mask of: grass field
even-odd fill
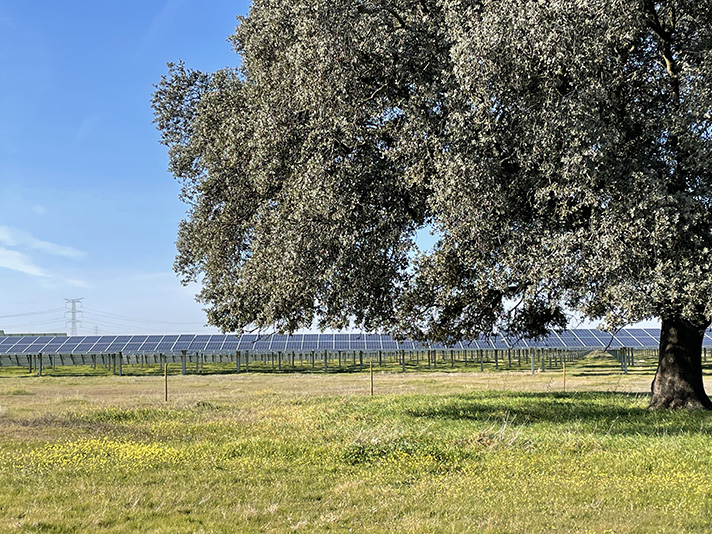
[[[561,370],[530,375],[527,371],[376,373],[374,398],[369,396],[369,373],[186,375],[169,377],[169,402],[164,402],[163,376],[31,376],[19,369],[0,373],[0,532],[152,532],[175,533],[291,532],[538,533],[711,533],[712,529],[712,413],[649,412],[645,409],[653,367],[638,367],[623,376],[612,359],[588,358],[569,367],[565,393]]]

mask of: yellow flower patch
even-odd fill
[[[180,463],[186,460],[186,453],[170,445],[159,443],[142,443],[134,441],[121,441],[103,437],[81,440],[46,444],[39,448],[15,456],[8,461],[17,468],[33,468],[37,469],[58,468],[88,470],[99,470],[107,468],[119,468],[123,470],[139,470]]]

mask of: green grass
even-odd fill
[[[368,397],[368,375],[282,375],[268,374],[171,377],[169,403],[163,402],[162,377],[122,377],[106,376],[26,378],[0,377],[0,532],[100,532],[231,533],[235,532],[592,533],[712,532],[712,413],[647,412],[649,374],[621,376],[599,360],[590,359],[573,372],[569,383],[576,391],[561,392],[558,374],[496,373],[389,373],[376,375],[376,397]]]

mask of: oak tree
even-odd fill
[[[240,18],[232,41],[241,61],[239,67],[205,74],[175,63],[157,86],[153,102],[157,124],[190,211],[179,227],[176,269],[186,281],[200,279],[209,322],[227,330],[271,326],[288,331],[311,325],[389,330],[424,339],[449,341],[496,334],[536,337],[567,325],[567,314],[575,311],[612,329],[652,317],[661,320],[659,365],[652,387],[651,407],[712,408],[702,382],[701,344],[712,317],[712,1],[588,0],[569,2],[521,0],[255,0],[248,15]],[[426,228],[438,238],[431,250],[418,250],[415,237]]]

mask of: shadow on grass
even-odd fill
[[[621,436],[704,435],[712,435],[712,411],[649,411],[647,407],[650,395],[616,392],[532,393],[521,393],[509,392],[495,395],[483,392],[444,398],[436,403],[406,410],[408,416],[430,420],[490,421],[518,427],[542,425],[555,427],[566,433],[575,428],[578,432],[587,429],[599,432],[604,428],[607,435]]]
[[[594,377],[617,376],[621,376],[625,374],[620,370],[612,369],[614,370],[589,371],[591,370],[577,370],[570,373],[571,376],[582,377]],[[633,370],[629,369],[627,374],[638,376],[653,376],[655,372],[655,369],[637,369]]]

